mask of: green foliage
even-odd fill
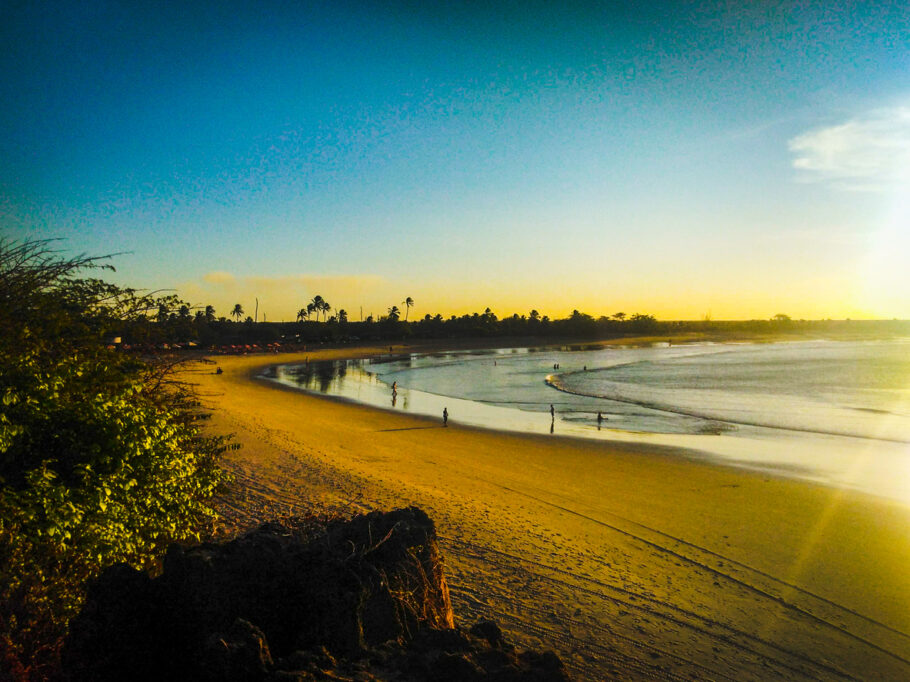
[[[44,243],[0,244],[0,356],[0,668],[21,679],[41,679],[50,673],[67,623],[82,604],[85,582],[113,563],[126,562],[136,567],[151,567],[169,542],[194,539],[211,513],[207,503],[221,479],[216,459],[229,446],[225,439],[202,436],[199,421],[204,417],[189,387],[174,380],[170,365],[107,349],[104,338],[120,324],[136,323],[148,311],[157,311],[148,298],[95,280],[77,280],[72,274],[95,263],[90,259],[63,260],[53,256]]]

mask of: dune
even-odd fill
[[[436,521],[456,615],[465,626],[483,617],[497,620],[512,640],[528,647],[554,649],[578,679],[910,679],[910,507],[858,493],[741,470],[665,451],[598,442],[496,432],[462,426],[453,413],[447,429],[438,421],[298,392],[255,377],[269,364],[371,355],[381,349],[359,348],[294,354],[214,357],[222,373],[206,365],[193,378],[215,411],[209,428],[218,433],[232,433],[243,447],[226,455],[225,465],[236,477],[230,491],[217,502],[224,519],[219,533],[227,535],[271,517],[329,510],[345,513],[417,505]]]

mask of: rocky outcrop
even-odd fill
[[[420,509],[412,508],[326,523],[271,523],[226,544],[205,544],[188,549],[170,548],[160,577],[154,578],[126,566],[111,567],[91,586],[84,609],[72,623],[63,658],[69,678],[77,680],[554,680],[567,679],[555,654],[518,653],[505,642],[497,626],[482,622],[467,632],[456,629],[432,521]]]

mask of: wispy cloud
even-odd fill
[[[243,278],[245,283],[251,286],[264,288],[298,286],[318,293],[323,290],[344,291],[368,290],[385,282],[383,277],[371,275],[293,275],[280,277],[260,276],[254,276]]]
[[[812,130],[792,138],[787,145],[794,155],[793,167],[801,172],[801,180],[826,182],[840,189],[858,191],[884,191],[910,183],[910,107],[898,107],[875,110],[841,124]]]
[[[216,284],[222,284],[235,281],[234,275],[228,272],[222,271],[214,271],[208,273],[203,276],[203,280],[206,282]]]

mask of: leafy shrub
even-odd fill
[[[211,512],[207,504],[221,478],[216,459],[229,445],[224,438],[202,436],[199,421],[205,417],[191,391],[151,357],[142,359],[108,348],[105,341],[121,325],[157,308],[157,301],[97,280],[74,278],[76,271],[98,266],[97,259],[61,259],[44,242],[0,243],[0,390],[0,667],[18,679],[41,679],[54,675],[57,653],[69,619],[78,611],[83,599],[85,581],[113,563],[126,562],[138,568],[153,566],[168,542],[193,539]]]

